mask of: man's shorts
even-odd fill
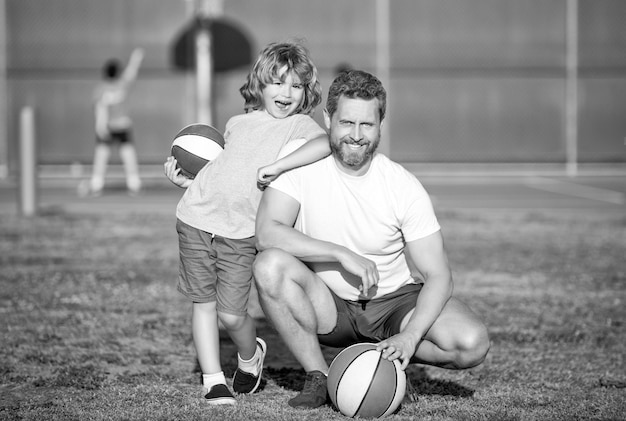
[[[394,292],[378,299],[355,301],[347,301],[338,297],[331,291],[337,310],[337,325],[329,334],[318,334],[319,342],[324,345],[334,347],[345,347],[355,343],[366,342],[379,342],[400,332],[401,324],[406,315],[415,308],[417,299],[423,284],[408,284]]]
[[[124,129],[122,130],[114,130],[110,131],[110,135],[106,138],[102,138],[96,135],[96,143],[113,144],[122,144],[131,143],[132,139],[131,129]]]
[[[236,315],[246,315],[248,302],[253,277],[252,272],[252,264],[256,254],[255,241],[254,237],[243,239],[230,239],[218,236],[192,227],[177,219],[177,229],[179,240],[179,253],[180,257],[178,291],[196,303],[205,303],[217,301],[217,310],[223,312]]]

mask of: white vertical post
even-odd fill
[[[19,178],[20,194],[20,211],[23,216],[31,217],[35,215],[37,211],[37,164],[34,113],[32,107],[23,107],[20,113],[20,145],[19,149],[20,159],[20,174]]]
[[[213,40],[209,29],[204,27],[197,32],[196,41],[196,99],[197,121],[212,125],[213,123],[213,62]],[[220,16],[223,12],[223,0],[202,0],[198,6],[197,15],[200,19],[208,19],[215,16]]]
[[[578,0],[567,0],[566,11],[567,18],[566,27],[566,75],[565,110],[566,156],[566,171],[569,176],[576,176],[578,169]]]
[[[212,125],[212,120],[211,116],[212,112],[211,108],[212,66],[210,50],[211,48],[211,35],[208,29],[204,28],[199,30],[196,36],[196,109],[197,113],[196,122]]]
[[[8,134],[7,127],[8,103],[7,74],[6,70],[7,66],[7,41],[6,0],[0,0],[0,179],[5,178],[8,173]]]
[[[390,97],[390,0],[375,0],[376,30],[376,75],[381,81],[387,90],[388,98]],[[378,150],[385,155],[390,156],[390,146],[389,129],[390,125],[388,121],[382,126],[381,141]],[[387,102],[387,117],[389,114],[389,100]]]
[[[185,102],[186,106],[183,121],[187,122],[194,121],[196,112],[195,109],[196,108],[195,103],[196,98],[195,89],[196,84],[195,79],[195,73],[185,72]],[[196,12],[195,0],[186,0],[185,15],[187,19],[192,22]],[[187,51],[186,54],[195,54],[195,44],[193,52]],[[184,47],[188,49],[188,46]]]

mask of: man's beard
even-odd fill
[[[374,154],[379,144],[379,139],[366,146],[364,151],[352,151],[343,146],[345,142],[342,141],[338,144],[331,142],[331,147],[336,156],[339,157],[340,161],[346,165],[346,166],[358,169],[362,167]]]

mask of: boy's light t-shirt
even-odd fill
[[[280,151],[287,142],[296,139],[310,140],[326,133],[310,116],[298,114],[282,119],[276,119],[264,111],[253,112],[232,117],[226,125],[224,150],[216,159],[209,163],[199,172],[178,203],[176,215],[183,222],[198,229],[227,238],[236,239],[248,238],[254,235],[256,214],[262,191],[257,188],[257,169],[275,161]]]

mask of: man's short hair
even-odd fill
[[[330,87],[326,104],[326,109],[331,117],[336,112],[339,99],[342,95],[352,99],[363,99],[365,100],[378,99],[380,121],[384,120],[386,109],[386,91],[380,80],[373,75],[367,72],[359,70],[350,70],[345,72],[341,72],[333,81]]]

